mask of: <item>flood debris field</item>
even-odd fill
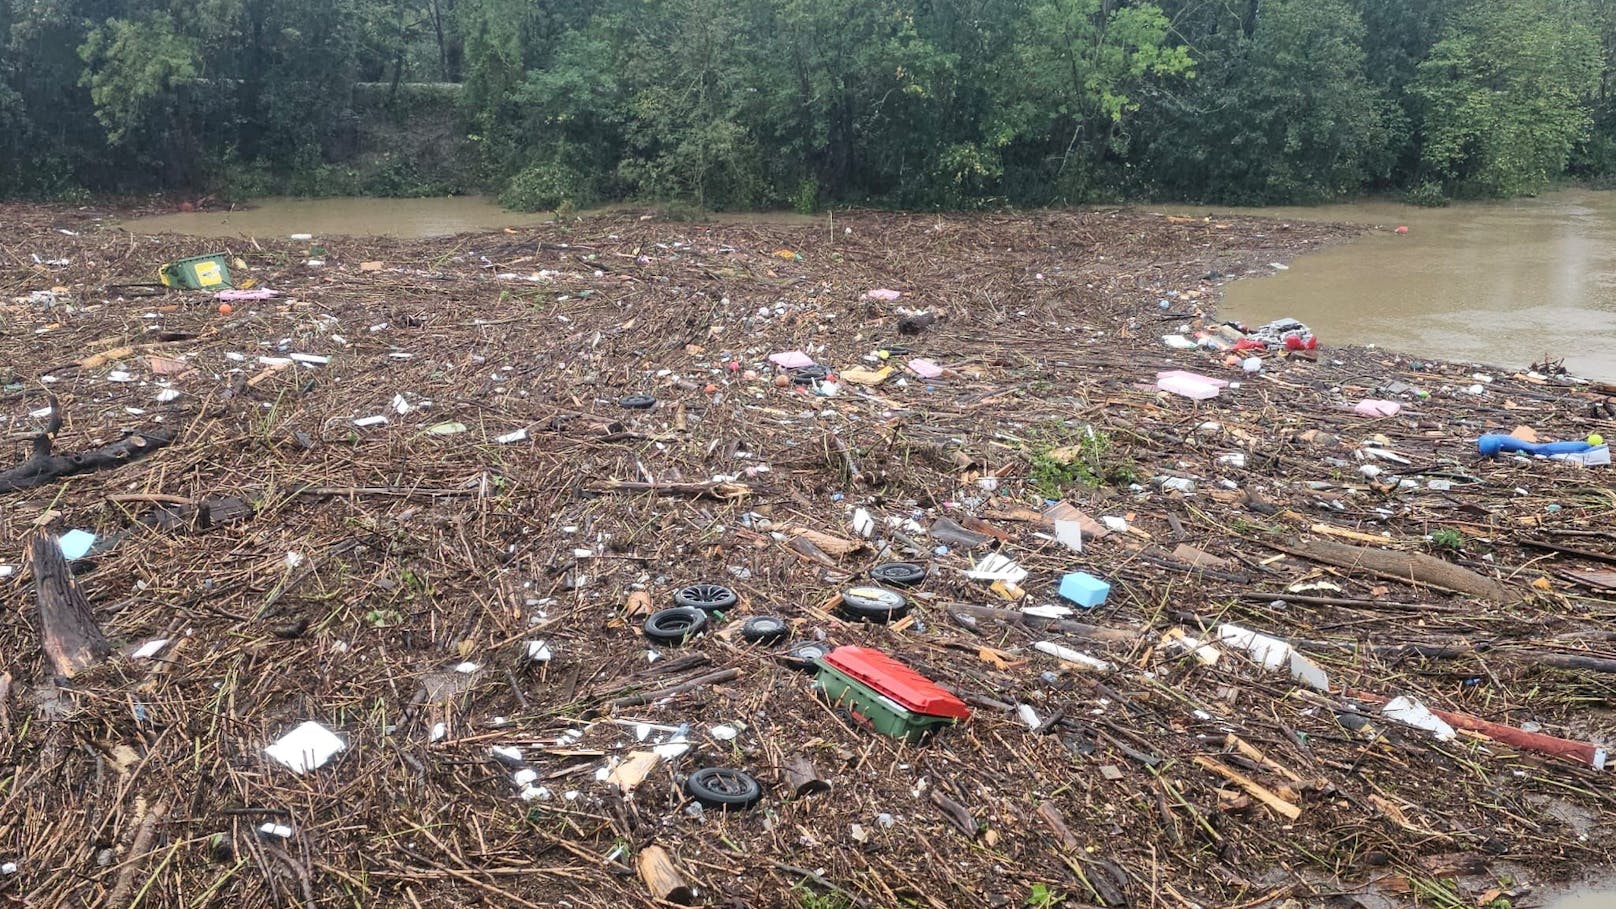
[[[0,498],[0,851],[4,901],[37,906],[978,906],[1498,906],[1609,857],[1613,788],[1595,747],[1616,741],[1611,468],[1475,453],[1477,435],[1529,426],[1545,441],[1612,432],[1610,399],[1571,379],[1412,361],[1380,350],[1269,351],[1250,375],[1207,350],[1169,350],[1161,338],[1211,324],[1217,283],[1342,236],[1340,229],[1244,219],[1210,222],[1123,212],[956,216],[849,214],[815,227],[673,223],[626,216],[423,242],[323,238],[236,243],[128,235],[83,210],[13,205],[0,210],[0,373],[8,462],[38,468]],[[807,640],[880,649],[959,695],[973,715],[918,745],[883,737],[817,696],[787,647]],[[224,251],[236,282],[280,295],[221,306],[209,292],[142,293],[162,261]],[[643,622],[695,583],[726,585],[740,602],[683,645],[648,641]],[[926,568],[898,622],[849,621],[838,594],[899,559]],[[685,777],[711,765],[747,771],[763,791],[749,809],[718,811],[686,796]],[[1231,382],[1208,401],[1157,390],[1158,372],[1179,369]],[[1079,570],[1111,584],[1105,602],[1086,610],[1057,594],[1063,577]],[[786,643],[749,644],[739,627],[766,614],[790,625]],[[92,627],[40,623],[80,595]],[[831,374],[788,373],[768,357],[795,350]],[[1399,401],[1394,417],[1354,413],[1363,398]]]

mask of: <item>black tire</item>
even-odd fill
[[[728,611],[738,604],[738,597],[730,588],[717,584],[701,583],[682,588],[675,592],[673,602],[677,607],[698,609],[708,613]]]
[[[658,402],[655,397],[647,395],[630,395],[622,398],[618,401],[619,406],[625,409],[648,409],[654,406]]]
[[[892,562],[878,565],[871,569],[870,574],[873,579],[880,583],[896,587],[908,588],[920,584],[927,576],[926,568],[918,564],[907,562]]]
[[[647,638],[658,643],[677,645],[682,644],[705,631],[709,623],[708,615],[703,610],[684,607],[675,607],[657,611],[647,618],[644,624],[644,631]]]
[[[794,384],[803,385],[811,385],[816,381],[825,380],[829,375],[829,370],[825,367],[818,364],[791,370],[791,379]]]
[[[771,616],[756,616],[746,620],[741,627],[741,636],[746,642],[766,646],[777,644],[785,639],[789,630],[787,624],[781,619]]]
[[[817,672],[820,660],[834,649],[827,644],[811,641],[802,641],[791,645],[785,654],[779,658],[781,662],[790,668],[805,672]]]
[[[749,775],[741,771],[728,768],[710,767],[695,771],[685,780],[685,792],[694,800],[706,807],[724,810],[737,810],[751,807],[761,799],[762,793],[760,784]]]
[[[881,624],[893,622],[908,614],[910,608],[907,599],[898,592],[877,587],[856,587],[843,591],[841,595],[841,609],[846,615],[857,620]]]

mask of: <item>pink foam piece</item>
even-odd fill
[[[771,354],[768,359],[783,369],[796,369],[814,365],[814,361],[802,351],[788,351]]]
[[[1360,415],[1368,417],[1389,417],[1397,415],[1401,409],[1401,403],[1394,401],[1367,399],[1359,402],[1355,405],[1354,412]]]
[[[215,299],[226,302],[262,301],[272,299],[278,296],[280,292],[269,289],[254,289],[252,290],[229,290],[221,291],[215,294]]]
[[[1229,386],[1229,381],[1222,379],[1202,375],[1182,370],[1171,370],[1156,373],[1158,380],[1180,377],[1210,384],[1218,388]]]
[[[917,358],[909,361],[907,365],[909,369],[922,378],[930,379],[940,377],[943,373],[943,369],[931,359]]]
[[[890,289],[883,288],[867,291],[864,296],[868,300],[886,302],[894,302],[901,298],[901,292]]]

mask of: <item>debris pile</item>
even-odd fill
[[[230,244],[218,258],[236,292],[142,289],[161,264],[222,253],[189,238],[133,238],[80,210],[0,205],[1,429],[18,464],[0,477],[0,598],[17,620],[0,628],[0,892],[41,905],[597,905],[920,906],[1488,905],[1608,857],[1616,652],[1616,494],[1601,462],[1533,457],[1531,445],[1610,432],[1613,389],[1560,375],[1501,374],[1330,345],[1291,324],[1248,346],[1216,326],[1217,282],[1343,235],[1340,228],[1105,212],[935,217],[853,213],[815,227],[671,223],[619,216],[433,242],[311,238]],[[1478,439],[1516,438],[1483,458]]]

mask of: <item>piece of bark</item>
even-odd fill
[[[693,889],[687,885],[679,874],[666,850],[659,846],[649,845],[640,850],[636,857],[636,866],[641,878],[655,898],[680,905],[692,905],[696,902]]]
[[[1079,849],[1081,844],[1069,828],[1057,807],[1052,802],[1046,801],[1040,804],[1037,809],[1037,814],[1052,830],[1060,841],[1063,848],[1071,851]]]
[[[789,531],[795,539],[805,539],[824,552],[838,556],[845,556],[861,548],[865,544],[860,541],[852,540],[824,533],[803,527],[792,527]]]
[[[56,538],[47,532],[34,536],[32,547],[32,567],[39,606],[42,648],[56,676],[70,678],[98,663],[110,653],[111,648],[95,620],[89,604],[78,588]]]
[[[1429,555],[1348,545],[1320,540],[1314,540],[1285,545],[1269,543],[1275,549],[1325,564],[1349,570],[1363,570],[1381,577],[1420,584],[1480,598],[1500,605],[1518,601],[1501,582]]]
[[[960,831],[968,837],[974,838],[979,831],[979,826],[968,810],[964,806],[933,788],[928,791],[928,797]]]
[[[792,755],[785,765],[785,776],[788,785],[798,798],[812,794],[827,791],[832,785],[822,777],[809,758],[803,755]]]

